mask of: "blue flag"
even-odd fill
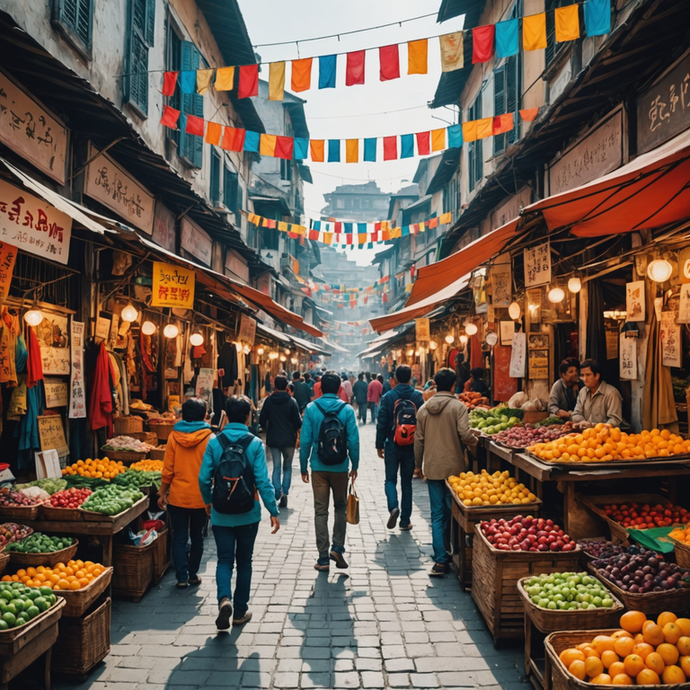
[[[335,88],[336,84],[336,77],[337,55],[319,56],[319,78],[318,87],[319,89],[330,88]]]
[[[459,148],[463,146],[463,141],[462,124],[457,124],[451,126],[447,128],[448,140],[448,148]]]
[[[197,78],[195,70],[184,70],[180,72],[179,77],[180,87],[183,93],[188,94],[192,94],[196,92]]]
[[[305,160],[308,156],[309,140],[305,138],[294,138],[294,158],[297,160]]]
[[[247,130],[245,136],[244,147],[244,151],[249,152],[254,152],[258,153],[260,144],[260,133]]]
[[[364,139],[364,151],[363,160],[370,162],[376,162],[376,148],[377,142],[376,138],[370,138],[368,139]]]
[[[340,140],[328,140],[328,162],[340,162]]]
[[[605,35],[611,32],[611,17],[610,0],[588,0],[584,5],[585,32],[587,36]]]
[[[515,18],[507,21],[496,23],[495,28],[496,54],[497,59],[518,55],[519,51],[519,19]]]
[[[414,134],[407,134],[405,135],[401,135],[400,139],[401,141],[401,152],[400,157],[401,159],[405,158],[414,157]]]

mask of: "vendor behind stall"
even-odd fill
[[[605,423],[616,427],[620,426],[622,419],[622,396],[616,388],[602,380],[600,364],[595,360],[589,359],[583,361],[580,370],[585,386],[579,393],[576,405],[571,417],[572,421],[576,423],[586,422],[591,425],[599,423]]]
[[[580,385],[580,366],[578,361],[574,358],[569,358],[562,361],[559,367],[560,378],[553,385],[550,392],[548,404],[548,409],[551,414],[563,419],[570,419],[577,402],[579,390],[583,389],[585,386]]]

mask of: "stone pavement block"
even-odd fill
[[[435,674],[431,673],[410,673],[410,678],[413,688],[436,688],[440,685]]]
[[[332,679],[330,673],[308,673],[310,674],[303,673],[301,677],[300,686],[302,688],[332,688]]]
[[[273,682],[273,687],[283,689],[300,688],[300,677],[299,673],[293,672],[287,672],[285,673],[277,673]]]
[[[405,673],[395,673],[391,674],[389,673],[387,677],[388,685],[392,688],[410,688],[410,681],[409,674]]]
[[[335,672],[333,687],[336,688],[360,688],[360,678],[357,672],[352,671],[350,672]]]
[[[269,687],[273,676],[269,673],[264,673],[249,671],[245,671],[242,676],[241,687],[244,688],[265,688]]]
[[[361,673],[362,681],[362,687],[367,688],[385,688],[385,682],[383,673],[376,671],[364,671]]]

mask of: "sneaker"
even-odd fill
[[[252,612],[248,611],[240,618],[234,618],[232,622],[233,626],[241,626],[249,622],[252,618]]]
[[[409,531],[412,529],[412,525],[413,524],[409,523],[405,526],[400,525],[400,530],[403,531]]]
[[[320,557],[314,567],[317,571],[328,572],[330,568],[330,562],[329,557]]]
[[[288,496],[285,494],[283,494],[280,499],[279,502],[279,507],[282,508],[287,508],[288,504]]]
[[[330,551],[330,559],[336,563],[336,567],[340,569],[345,569],[349,567],[343,556],[343,552],[335,547]]]
[[[388,529],[394,529],[400,512],[398,508],[394,508],[391,512],[390,510],[389,518],[386,525]]]
[[[434,563],[428,574],[433,577],[442,577],[450,571],[449,565],[440,563]]]
[[[230,622],[232,615],[232,606],[230,601],[227,597],[222,599],[219,605],[219,612],[216,621],[216,627],[220,630],[227,630],[230,626]]]
[[[182,589],[186,589],[188,587],[188,583],[183,581],[180,581],[176,583],[176,588],[182,590]]]
[[[201,578],[198,577],[198,575],[192,575],[188,580],[188,584],[192,586],[197,586],[201,584]]]

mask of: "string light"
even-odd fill
[[[200,346],[204,343],[204,337],[201,333],[197,332],[190,335],[190,344],[195,347]]]
[[[166,338],[176,338],[179,333],[179,329],[177,325],[173,324],[167,324],[164,329],[163,333]]]
[[[44,318],[42,312],[36,308],[30,310],[25,313],[24,318],[25,322],[30,326],[35,327],[41,324]]]
[[[126,322],[135,322],[138,318],[138,311],[133,305],[129,304],[123,308],[121,312],[121,319]]]
[[[477,326],[473,323],[469,323],[465,325],[465,330],[467,334],[467,335],[471,336],[477,334],[478,330]]]
[[[156,330],[156,326],[153,322],[149,321],[145,321],[141,326],[141,330],[143,334],[149,336],[154,334]]]
[[[445,337],[446,344],[447,343],[450,345],[454,343],[455,337],[451,334],[450,334]]]

